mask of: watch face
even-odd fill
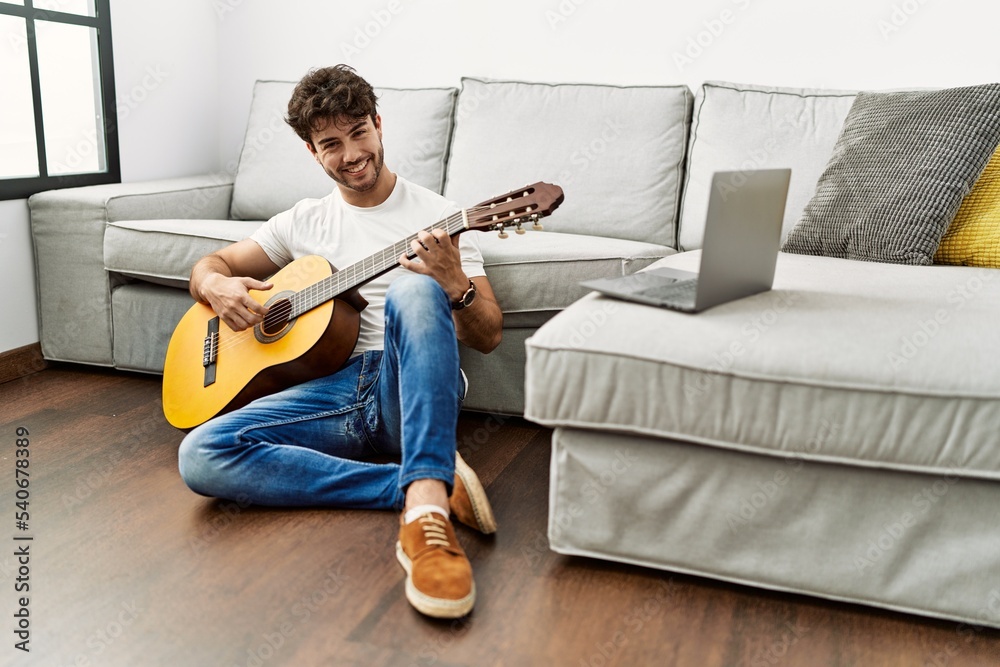
[[[474,283],[470,279],[470,286],[458,301],[452,304],[452,309],[464,309],[472,304],[476,295],[476,291]]]

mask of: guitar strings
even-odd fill
[[[317,306],[399,264],[398,259],[405,251],[410,258],[410,243],[418,237],[414,234],[406,238],[296,292],[285,300],[290,306],[281,305],[282,310],[289,309],[289,317],[274,309],[283,301],[274,302],[261,325],[266,332],[279,323],[283,324]],[[223,352],[248,342],[256,340],[255,327],[236,332],[227,327],[228,332],[215,348],[216,359]],[[460,211],[422,230],[429,232],[441,228],[450,235],[465,230],[465,216]],[[466,215],[475,215],[490,209],[490,205],[479,205],[464,210]],[[366,270],[370,261],[371,267],[370,276]],[[376,264],[376,256],[381,256],[380,263]],[[225,332],[220,329],[220,340]],[[300,300],[304,303],[292,303]]]
[[[411,242],[417,238],[415,234],[399,242],[307,287],[295,294],[293,298],[300,296],[303,302],[293,308],[292,317],[307,311],[328,300],[398,265],[398,257],[405,252],[409,258],[416,255],[409,252]],[[450,236],[465,229],[468,215],[474,216],[493,208],[488,204],[471,207],[465,210],[465,215],[460,211],[424,230],[444,229]],[[502,222],[498,215],[496,222]],[[376,259],[381,255],[381,261]]]
[[[280,323],[283,327],[286,322],[346,291],[367,281],[379,274],[398,265],[398,257],[405,252],[412,257],[408,250],[411,242],[417,238],[415,234],[348,267],[298,291],[288,298],[272,305],[262,324],[265,331]],[[466,215],[476,215],[490,209],[492,205],[486,204],[465,209],[465,215],[460,211],[424,229],[429,232],[441,228],[450,235],[465,230]],[[215,350],[215,355],[256,338],[255,327],[235,333],[230,329],[224,341],[220,341]],[[365,268],[370,260],[372,268],[370,274]],[[381,255],[381,264],[376,264],[376,255]],[[283,310],[289,310],[289,315],[285,318]],[[304,303],[293,303],[293,301],[304,301]]]
[[[416,234],[402,240],[303,289],[296,296],[300,295],[303,303],[297,304],[297,315],[308,310],[336,295],[340,294],[398,265],[400,256],[405,253],[408,257],[416,256],[410,252],[411,242],[417,238]],[[450,235],[464,228],[463,215],[459,212],[424,229],[428,232],[441,228]]]

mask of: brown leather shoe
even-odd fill
[[[450,521],[440,514],[428,512],[407,525],[401,521],[399,537],[396,548],[397,558],[407,573],[405,590],[408,601],[421,613],[437,618],[460,618],[472,610],[476,595],[471,566],[455,535]]]
[[[468,465],[456,451],[455,479],[452,494],[449,501],[452,512],[459,521],[485,534],[491,534],[495,532],[497,527],[495,518],[484,488],[475,472]]]

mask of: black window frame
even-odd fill
[[[16,16],[25,19],[29,73],[31,82],[39,176],[12,178],[0,178],[0,200],[22,199],[46,190],[121,182],[121,174],[117,122],[110,11],[110,0],[94,0],[95,17],[87,16],[34,7],[32,0],[25,0],[24,5],[15,5],[0,0],[0,15]],[[63,175],[49,175],[46,155],[39,69],[35,27],[36,20],[41,20],[96,28],[105,150],[106,171]]]

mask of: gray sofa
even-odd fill
[[[533,84],[464,79],[461,89],[379,89],[387,164],[401,175],[467,207],[534,181],[556,182],[564,189],[566,201],[541,231],[503,238],[478,232],[486,268],[504,313],[503,343],[488,356],[463,348],[462,365],[471,381],[465,405],[468,409],[515,414],[523,413],[524,342],[544,321],[586,293],[577,283],[587,277],[619,275],[635,271],[675,251],[675,227],[692,95],[685,86],[637,87]],[[40,193],[29,200],[37,275],[41,347],[46,358],[155,373],[161,372],[167,343],[174,326],[192,302],[186,290],[190,268],[199,257],[250,234],[261,222],[305,197],[323,197],[334,186],[282,119],[294,83],[263,81],[256,84],[240,161],[215,174],[175,180],[92,187]]]
[[[557,550],[985,625],[1000,626],[1000,529],[992,518],[1000,496],[1000,355],[994,326],[1000,287],[994,270],[937,266],[914,267],[781,254],[773,290],[691,317],[588,295],[579,280],[630,273],[651,266],[697,267],[712,172],[774,167],[793,168],[783,233],[793,228],[815,188],[856,94],[850,91],[783,89],[709,82],[692,94],[686,86],[636,87],[534,84],[464,79],[461,89],[381,90],[387,162],[403,175],[466,206],[537,179],[561,184],[567,199],[541,232],[480,237],[487,270],[505,314],[503,344],[489,356],[463,350],[463,366],[470,377],[468,408],[517,414],[553,428],[549,542]],[[261,221],[304,197],[325,194],[331,184],[279,120],[291,83],[258,82],[240,162],[215,175],[161,182],[85,188],[36,195],[30,202],[37,265],[42,349],[47,358],[159,373],[172,327],[191,302],[184,288],[191,265],[199,256],[250,233]]]
[[[773,290],[720,306],[694,316],[587,295],[546,323],[527,342],[526,418],[554,428],[548,533],[551,547],[561,553],[597,557],[954,620],[963,637],[974,637],[978,626],[1000,627],[1000,523],[1000,343],[997,336],[1000,270],[962,266],[913,266],[779,253]],[[678,233],[683,251],[652,264],[697,271],[710,179],[714,171],[791,166],[793,173],[785,220],[785,234],[798,222],[830,155],[855,94],[835,91],[781,90],[713,83],[699,89],[694,104]]]

